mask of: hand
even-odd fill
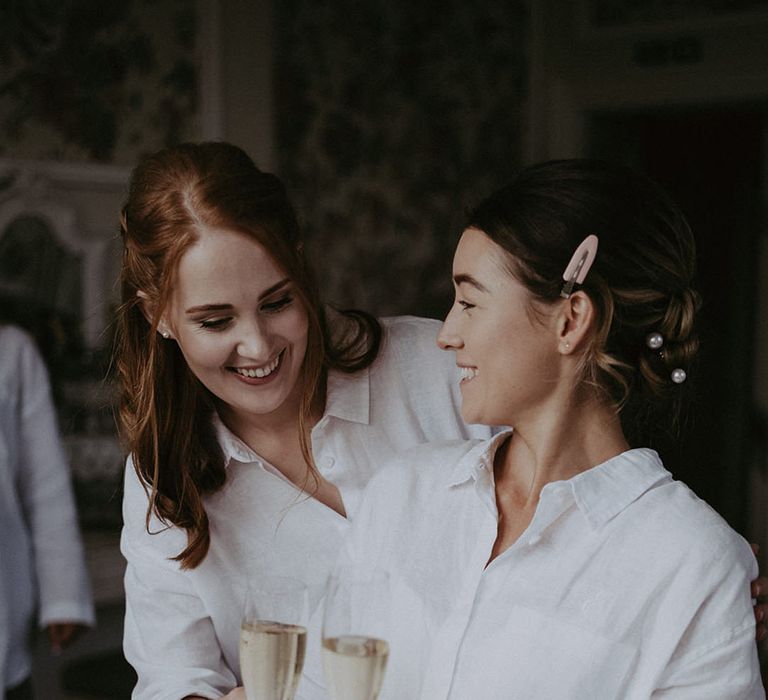
[[[63,650],[70,646],[70,644],[86,630],[86,626],[79,623],[61,621],[63,622],[52,622],[46,628],[52,652],[56,655],[60,654]]]
[[[768,578],[764,577],[759,577],[752,582],[751,587],[752,597],[757,600],[754,611],[756,622],[756,639],[759,643],[768,636]],[[751,546],[756,557],[760,547],[756,544],[752,543]]]

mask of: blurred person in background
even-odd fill
[[[17,327],[0,324],[0,698],[7,700],[25,700],[33,698],[31,678],[31,644],[35,614],[41,628],[45,628],[52,650],[56,654],[70,645],[95,619],[68,467],[58,429],[46,367],[31,337]]]

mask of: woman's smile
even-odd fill
[[[232,372],[238,380],[250,385],[262,385],[274,380],[277,376],[282,366],[282,360],[285,350],[282,350],[272,361],[260,366],[247,366],[229,367],[228,370]]]

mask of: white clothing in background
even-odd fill
[[[498,518],[493,476],[493,454],[509,432],[484,442],[418,447],[392,469],[382,470],[369,484],[340,559],[389,570],[393,589],[391,653],[381,700],[567,700],[754,700],[764,698],[756,653],[754,619],[749,583],[758,573],[749,546],[712,509],[666,471],[655,451],[633,449],[570,479],[545,485],[531,524],[513,545],[487,565],[497,536]]]
[[[70,473],[61,444],[45,366],[31,338],[14,326],[0,326],[0,690],[17,685],[29,676],[32,667],[27,638],[36,608],[40,627],[64,621],[94,624],[94,614],[71,486]]]
[[[204,500],[211,527],[210,552],[198,567],[187,572],[168,559],[186,548],[186,533],[176,527],[167,528],[153,517],[150,536],[144,527],[148,499],[130,460],[126,467],[122,548],[128,564],[125,581],[127,601],[124,652],[140,677],[132,698],[139,700],[169,700],[191,695],[216,697],[239,684],[238,641],[245,582],[267,575],[293,576],[308,583],[312,604],[317,603],[348,526],[347,521],[325,505],[301,492],[219,423],[218,432],[227,467],[227,481],[222,490]],[[405,317],[385,320],[381,354],[370,368],[353,374],[329,373],[326,410],[311,434],[314,459],[322,475],[339,488],[348,515],[353,519],[362,490],[380,466],[402,450],[428,441],[490,435],[488,427],[466,428],[459,414],[458,373],[453,355],[439,350],[435,343],[439,322]]]

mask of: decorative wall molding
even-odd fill
[[[735,3],[713,2],[668,2],[628,0],[622,3],[615,0],[576,0],[577,27],[580,34],[586,37],[614,36],[618,37],[643,34],[673,34],[683,32],[734,29],[768,23],[768,2],[761,0],[744,1]]]
[[[82,297],[80,306],[83,340],[88,348],[93,349],[103,344],[103,335],[114,285],[111,276],[117,264],[111,253],[114,248],[119,205],[124,195],[130,170],[126,167],[89,163],[70,163],[17,159],[0,159],[0,236],[12,222],[23,216],[37,217],[46,223],[58,241],[82,261]],[[105,194],[109,195],[106,208],[103,201]]]
[[[43,177],[50,182],[65,185],[72,185],[79,188],[112,190],[116,188],[126,188],[132,168],[125,166],[99,163],[7,158],[0,158],[0,197],[3,193],[3,184],[9,176],[17,176],[23,178]]]

